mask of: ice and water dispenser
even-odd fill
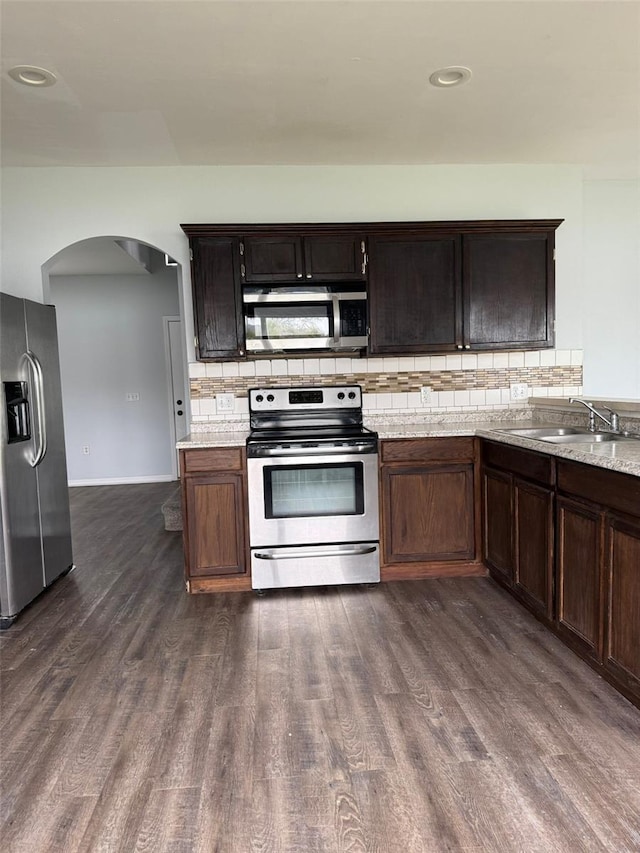
[[[27,381],[7,381],[3,382],[7,421],[7,440],[9,444],[29,440],[31,436],[31,430],[29,410],[28,385]]]

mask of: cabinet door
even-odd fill
[[[615,516],[608,522],[605,567],[607,586],[607,599],[605,621],[605,635],[604,664],[630,692],[640,697],[640,520],[627,520]]]
[[[192,578],[196,577],[241,574],[246,572],[243,476],[239,473],[222,473],[188,477],[185,481],[187,530],[188,542],[187,576]]]
[[[574,502],[562,497],[557,498],[557,539],[556,566],[557,624],[559,633],[571,644],[584,654],[597,660],[601,660],[601,566],[603,515],[596,508]]]
[[[553,324],[555,294],[553,255],[554,231],[539,233],[516,233],[463,235],[463,246],[464,340],[473,349],[541,348],[554,346]]]
[[[193,256],[192,266],[194,307],[198,358],[202,359],[243,356],[245,352],[241,292],[239,278],[238,253],[238,240],[233,238],[203,238],[193,238],[191,245]]]
[[[335,236],[325,236],[303,237],[305,278],[320,281],[363,281],[366,277],[366,253],[364,235],[337,235]]]
[[[404,562],[424,562],[470,560],[475,556],[474,541],[473,465],[461,464],[429,467],[417,466],[404,467],[382,466],[384,550],[384,562],[388,564]]]
[[[483,559],[492,574],[508,586],[512,585],[514,573],[513,534],[513,524],[514,516],[512,479],[511,475],[489,468],[483,468]]]
[[[369,271],[370,353],[427,352],[450,351],[461,345],[461,297],[459,283],[459,238],[455,236],[409,237],[388,236],[371,238],[369,245],[370,262]]]
[[[514,587],[530,608],[541,613],[548,618],[552,619],[553,583],[553,493],[548,489],[542,488],[516,478],[514,482],[514,500],[515,566]]]
[[[293,235],[280,235],[282,236],[248,237],[243,238],[241,249],[243,253],[244,280],[249,283],[298,281],[303,278],[302,249],[302,242],[301,237]]]

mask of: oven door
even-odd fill
[[[376,453],[358,455],[346,453],[316,456],[251,458],[247,460],[248,472],[250,548],[322,544],[337,544],[379,541],[378,492],[378,457]]]

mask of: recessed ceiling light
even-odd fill
[[[447,88],[464,84],[470,80],[472,73],[469,68],[461,66],[450,66],[436,70],[430,75],[429,80],[431,84],[437,87]]]
[[[54,85],[57,81],[56,75],[46,69],[29,65],[21,65],[11,68],[8,73],[11,78],[17,82],[26,85],[36,87],[46,87]]]

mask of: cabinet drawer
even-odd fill
[[[474,461],[474,437],[468,437],[454,437],[384,440],[381,444],[381,459],[382,463],[397,462],[412,462],[423,461],[427,462],[450,461]]]
[[[554,459],[547,455],[485,440],[482,444],[482,458],[485,465],[501,469],[539,483],[550,486],[554,484]]]
[[[558,460],[558,489],[563,492],[640,518],[640,477],[607,470],[594,466]]]
[[[183,451],[183,472],[187,474],[210,471],[238,471],[243,469],[243,461],[244,449],[240,447],[232,447],[229,448],[202,449]]]

